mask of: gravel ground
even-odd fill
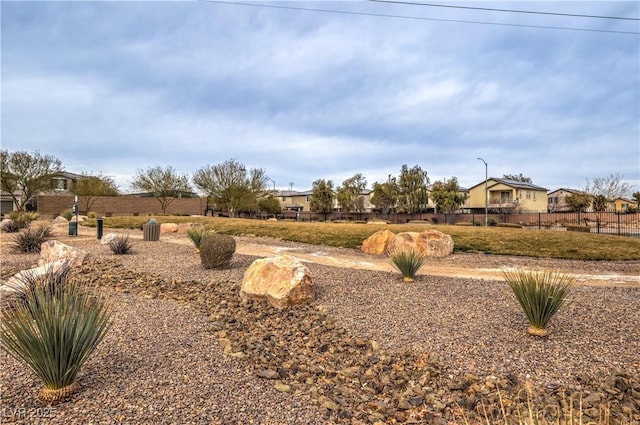
[[[516,393],[530,383],[543,401],[553,396],[579,391],[586,396],[597,394],[599,402],[617,398],[616,405],[635,424],[640,406],[640,288],[578,287],[572,293],[569,305],[551,321],[549,338],[539,339],[526,335],[527,320],[504,282],[423,275],[412,284],[402,283],[399,274],[308,264],[316,288],[317,304],[285,313],[239,301],[236,293],[244,271],[256,257],[236,255],[229,270],[204,270],[190,245],[133,241],[135,254],[117,257],[94,240],[79,238],[72,243],[91,252],[85,278],[109,289],[102,290],[116,312],[114,326],[80,377],[81,391],[49,412],[37,409],[38,381],[5,354],[1,354],[2,423],[146,423],[303,424],[342,422],[359,423],[429,421],[452,419],[452,405],[469,404],[467,415],[472,417],[481,393],[486,396],[492,379],[516,400]],[[640,270],[637,262],[564,262],[463,254],[457,254],[444,261],[482,267],[541,264],[551,268],[630,273]],[[406,377],[396,375],[374,395],[394,408],[371,408],[372,401],[361,393],[372,363],[384,364],[385,355],[391,359],[388,368],[377,369],[374,385],[384,381],[388,369],[404,368]],[[2,278],[38,257],[3,253]],[[419,390],[411,389],[426,373],[413,367],[426,355],[431,381]],[[362,369],[362,374],[348,380],[335,371],[348,364]],[[327,344],[313,342],[317,323],[322,323],[321,337]],[[327,375],[328,365],[339,361],[341,365]],[[273,354],[264,354],[274,334]],[[250,238],[254,242],[275,243],[266,238]],[[322,248],[339,255],[344,249]],[[283,246],[303,245],[280,242]]]

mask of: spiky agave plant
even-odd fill
[[[413,282],[417,273],[424,264],[426,260],[426,256],[417,249],[404,247],[389,252],[388,254],[392,265],[402,274],[404,282]]]
[[[535,336],[548,336],[546,326],[550,320],[564,304],[572,286],[575,282],[575,278],[571,275],[556,271],[532,271],[517,269],[503,271],[504,277],[525,313],[530,324],[528,333]]]
[[[208,235],[214,233],[214,230],[203,226],[198,226],[187,229],[186,233],[188,238],[190,239],[193,244],[195,248],[196,252],[199,252],[202,240]]]
[[[26,291],[24,301],[17,303],[10,309],[3,308],[0,314],[0,340],[4,351],[32,370],[42,380],[44,385],[39,394],[40,401],[47,404],[53,404],[71,395],[79,387],[76,379],[80,369],[106,335],[111,323],[109,309],[103,300],[69,280],[66,284],[53,286],[34,283],[30,289]]]

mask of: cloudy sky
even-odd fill
[[[470,187],[484,180],[485,166],[477,157],[486,159],[490,177],[521,173],[547,189],[584,187],[588,179],[617,174],[640,189],[640,34],[640,2],[626,2],[437,2],[444,5],[632,18],[607,19],[359,1],[311,2],[306,1],[227,3],[197,1],[151,2],[1,2],[2,71],[1,120],[2,149],[36,151],[58,157],[68,171],[101,173],[113,177],[124,192],[137,171],[152,166],[173,166],[178,172],[190,175],[201,167],[235,159],[250,168],[263,168],[279,189],[307,190],[316,179],[331,179],[336,185],[356,173],[362,173],[370,185],[398,174],[402,164],[422,166],[432,181],[456,176],[462,186]]]

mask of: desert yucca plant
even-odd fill
[[[79,387],[76,379],[80,369],[102,340],[110,326],[110,311],[103,301],[71,281],[53,287],[40,284],[37,280],[26,293],[24,302],[14,304],[16,308],[4,309],[0,312],[0,338],[2,349],[32,370],[45,384],[38,395],[42,403],[53,404],[71,395]]]
[[[10,289],[3,298],[3,303],[2,308],[9,310],[16,309],[18,305],[25,305],[29,308],[27,301],[29,294],[34,291],[36,287],[52,292],[60,290],[63,286],[67,284],[71,269],[69,262],[58,261],[49,264],[43,273],[37,269],[30,269],[21,271],[5,283]]]
[[[7,233],[16,233],[27,226],[28,222],[15,219],[7,219],[0,222],[0,231]]]
[[[186,234],[187,236],[193,244],[197,252],[199,253],[202,240],[208,235],[209,235],[215,232],[211,229],[204,226],[198,226],[187,229]]]
[[[13,244],[21,252],[39,252],[42,244],[53,236],[53,229],[51,225],[47,224],[43,224],[36,226],[30,226],[18,233],[14,235]]]
[[[548,336],[547,324],[563,305],[575,280],[574,276],[557,271],[530,271],[517,269],[515,270],[504,270],[503,275],[525,313],[530,324],[528,330],[529,334],[537,336]]]
[[[119,235],[110,241],[109,241],[108,245],[113,254],[119,255],[123,255],[132,253],[133,249],[131,242],[128,235]]]
[[[413,282],[417,273],[424,264],[426,260],[426,256],[417,249],[415,248],[410,248],[405,247],[388,252],[391,264],[402,274],[404,282]]]

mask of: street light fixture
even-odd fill
[[[274,180],[268,177],[265,178],[273,183],[273,189],[274,195],[275,197],[276,189],[276,184]]]
[[[477,159],[480,160],[484,163],[485,167],[485,227],[488,226],[488,165],[486,161],[482,158],[478,157]]]

